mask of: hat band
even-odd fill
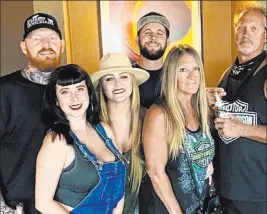
[[[129,65],[122,66],[120,65],[121,66],[116,66],[102,67],[99,69],[102,70],[115,69],[128,68],[132,69],[133,68]]]
[[[153,23],[154,22],[159,23],[161,24],[169,30],[170,30],[170,24],[167,18],[163,16],[155,15],[150,15],[152,16],[147,16],[140,19],[137,24],[137,32],[139,32],[143,26],[149,23]]]

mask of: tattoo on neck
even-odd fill
[[[48,72],[44,72],[37,70],[39,69],[33,68],[28,67],[22,70],[22,75],[29,80],[35,83],[41,84],[43,85],[47,85],[49,81],[51,75],[53,71]]]

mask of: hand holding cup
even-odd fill
[[[208,101],[208,105],[211,107],[213,107],[215,105],[216,99],[216,94],[217,94],[221,97],[225,96],[226,94],[226,93],[223,88],[217,87],[208,87],[207,86],[206,91]]]

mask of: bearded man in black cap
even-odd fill
[[[148,108],[158,99],[160,92],[160,76],[163,65],[163,56],[167,47],[170,43],[169,39],[170,31],[170,24],[167,18],[161,14],[154,12],[152,12],[145,15],[138,20],[137,25],[137,32],[136,43],[139,46],[140,54],[138,62],[133,64],[133,67],[140,68],[146,70],[150,75],[149,79],[146,82],[139,86],[140,96],[140,101],[142,106]]]
[[[57,21],[53,16],[42,13],[38,13],[27,18],[24,24],[24,32],[23,39],[20,45],[22,52],[28,57],[28,65],[27,67],[0,78],[0,159],[0,178],[1,192],[5,203],[8,207],[15,208],[17,204],[22,203],[24,208],[24,213],[31,214],[39,213],[35,208],[34,191],[35,193],[35,169],[36,159],[44,137],[46,132],[46,128],[42,122],[41,110],[43,93],[48,82],[51,74],[61,63],[61,56],[64,50],[65,45]],[[7,208],[1,207],[2,212]],[[4,205],[2,198],[1,204]]]

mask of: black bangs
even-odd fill
[[[80,71],[80,70],[73,66],[74,67],[68,67],[68,69],[65,68],[64,71],[59,73],[57,79],[56,84],[61,86],[65,86],[74,84],[79,83],[84,80],[86,79],[84,73]]]
[[[86,121],[90,123],[91,125],[95,125],[99,123],[99,106],[96,98],[95,91],[94,87],[88,74],[83,68],[75,64],[69,64],[67,65],[58,67],[52,74],[44,95],[42,108],[43,114],[43,120],[46,126],[51,130],[57,135],[63,135],[65,138],[68,144],[73,144],[73,139],[69,136],[70,124],[63,111],[58,104],[57,101],[56,85],[66,86],[79,83],[84,80],[88,90],[89,100],[89,106],[86,111]]]

